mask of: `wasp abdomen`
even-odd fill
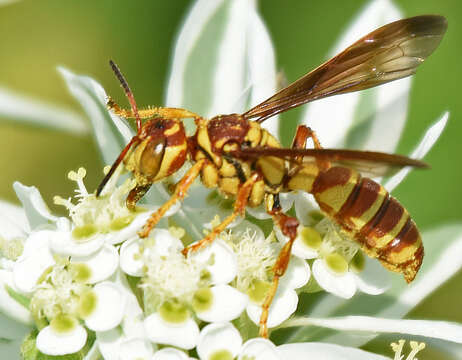
[[[418,229],[403,206],[386,191],[384,187],[370,179],[361,177],[359,173],[349,168],[341,167],[333,167],[328,170],[320,173],[314,181],[313,186],[310,192],[314,195],[322,210],[331,217],[359,243],[368,255],[379,259],[385,267],[393,271],[402,273],[408,282],[413,280],[422,262],[423,254],[423,248],[421,238]]]

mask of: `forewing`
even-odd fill
[[[335,149],[295,149],[273,148],[246,148],[234,153],[235,156],[246,159],[257,159],[262,156],[273,156],[285,159],[292,162],[296,158],[303,158],[302,162],[313,162],[319,159],[325,160],[331,162],[333,166],[342,166],[352,168],[360,172],[362,175],[371,177],[388,176],[394,173],[398,170],[406,166],[411,166],[419,168],[428,168],[429,166],[424,162],[404,156],[379,152],[353,150]]]
[[[444,17],[436,15],[422,15],[393,22],[377,29],[359,40],[335,57],[321,65],[265,101],[246,112],[244,116],[248,119],[256,119],[259,123],[274,115],[314,100],[338,94],[352,92],[373,87],[414,74],[417,68],[436,48],[440,42],[447,28],[447,22]]]

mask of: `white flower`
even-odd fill
[[[227,359],[232,359],[236,358],[240,360],[246,359],[263,360],[277,360],[282,358],[278,356],[276,347],[271,341],[260,338],[248,340],[243,344],[242,338],[238,330],[230,323],[217,323],[208,325],[202,329],[200,335],[197,347],[197,352],[199,356],[200,360]]]

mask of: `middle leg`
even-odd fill
[[[260,327],[259,331],[259,335],[264,338],[268,338],[268,329],[267,324],[269,312],[269,309],[273,301],[277,291],[280,279],[286,272],[290,259],[292,247],[297,235],[297,230],[299,223],[297,219],[283,213],[279,203],[277,194],[272,210],[268,212],[273,218],[273,220],[281,230],[283,234],[289,238],[288,242],[284,244],[273,267],[273,277],[272,284],[268,292],[262,305],[262,311],[259,323]]]

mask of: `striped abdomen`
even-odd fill
[[[402,205],[387,192],[384,187],[368,178],[362,177],[354,170],[343,167],[333,167],[328,170],[320,173],[314,180],[311,191],[322,210],[332,218],[357,241],[361,244],[362,249],[370,256],[379,259],[386,268],[403,274],[407,282],[411,282],[415,277],[421,265],[424,253],[421,237],[416,225]]]

